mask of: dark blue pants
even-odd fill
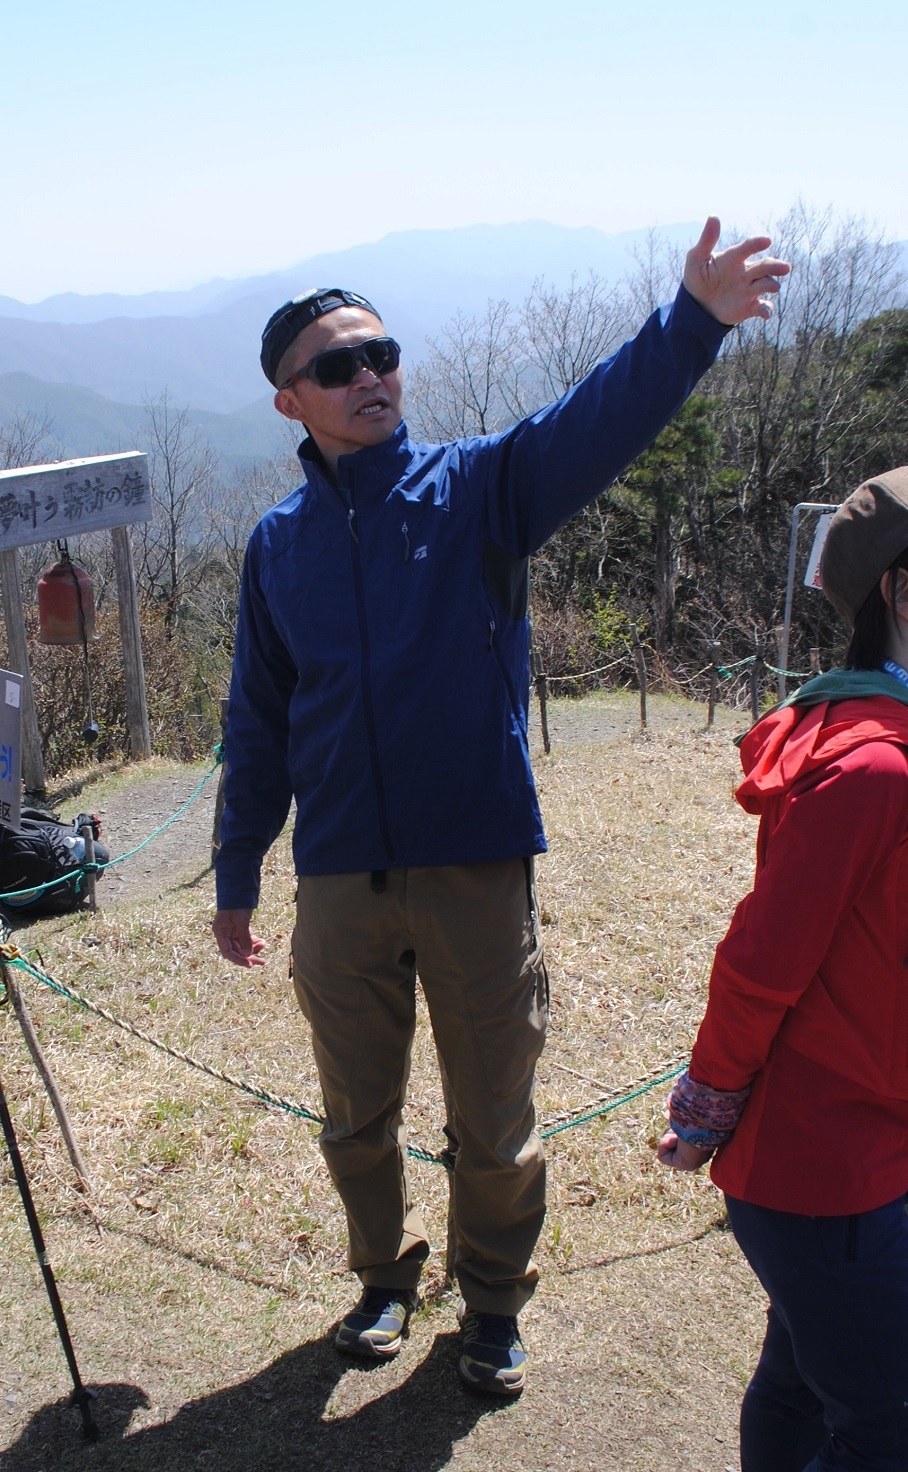
[[[760,1361],[745,1395],[741,1413],[741,1472],[908,1472],[908,1223],[904,1197],[876,1210],[849,1217],[810,1217],[770,1210],[726,1197],[729,1220],[738,1243],[769,1297],[768,1326]]]

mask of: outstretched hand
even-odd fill
[[[700,238],[687,254],[683,279],[685,287],[703,309],[724,325],[733,326],[753,317],[767,319],[772,316],[773,304],[767,298],[779,292],[781,279],[791,271],[790,263],[766,255],[753,258],[771,245],[771,238],[766,236],[752,237],[722,251],[714,251],[720,235],[720,221],[711,215],[707,220]]]

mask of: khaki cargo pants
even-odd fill
[[[293,946],[294,985],[301,1008],[311,1026],[326,1118],[320,1145],[348,1215],[349,1265],[367,1286],[416,1287],[429,1247],[424,1225],[412,1201],[406,1162],[403,1114],[415,1020],[415,986],[418,972],[454,1105],[446,1126],[458,1145],[453,1185],[457,1278],[468,1306],[482,1311],[515,1315],[530,1297],[539,1275],[531,1259],[545,1211],[545,1164],[533,1107],[534,1068],[543,1046],[547,1016],[547,980],[539,937],[531,862],[519,861],[300,878]]]

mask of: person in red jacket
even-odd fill
[[[740,746],[745,778],[736,795],[743,808],[760,816],[755,887],[738,907],[714,960],[707,1008],[687,1070],[669,1100],[669,1128],[658,1148],[663,1165],[694,1171],[715,1153],[710,1174],[725,1194],[731,1230],[770,1298],[765,1342],[740,1412],[742,1472],[818,1472],[822,1469],[908,1470],[908,786],[908,465],[867,481],[844,502],[832,520],[821,560],[823,591],[854,627],[845,668],[816,678],[752,727]]]

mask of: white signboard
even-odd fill
[[[835,511],[829,511],[820,515],[818,519],[813,543],[803,581],[805,587],[821,590],[822,586],[819,569],[820,560],[825,540]]]
[[[21,815],[22,695],[22,676],[0,669],[0,825],[18,829]]]
[[[52,540],[62,540],[90,532],[152,519],[152,509],[146,455],[136,452],[67,461],[17,470],[0,471],[0,551]]]

